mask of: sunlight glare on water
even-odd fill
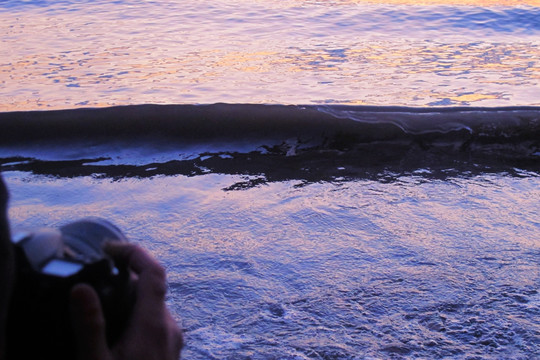
[[[301,104],[322,103],[423,106],[436,105],[539,105],[538,94],[540,46],[540,9],[535,1],[495,3],[487,0],[473,5],[466,1],[426,1],[417,6],[407,2],[319,1],[221,1],[149,2],[128,0],[120,2],[10,1],[0,3],[0,28],[3,35],[0,50],[0,111],[87,107],[149,103],[208,103],[221,102]]]

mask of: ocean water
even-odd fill
[[[534,359],[540,354],[539,323],[540,317],[538,219],[540,191],[538,173],[456,175],[447,177],[432,176],[427,168],[408,175],[379,174],[379,181],[367,178],[351,181],[319,182],[305,186],[297,180],[275,182],[246,190],[223,190],[250,180],[242,175],[159,176],[145,179],[125,178],[114,181],[94,177],[54,178],[19,172],[4,173],[13,197],[10,215],[14,226],[57,226],[87,214],[113,219],[133,240],[148,248],[168,268],[169,292],[168,301],[174,315],[185,330],[186,340],[185,359]]]
[[[461,105],[494,106],[539,105],[538,93],[540,46],[540,6],[538,1],[492,1],[440,0],[416,2],[410,1],[309,0],[155,1],[124,0],[120,1],[4,1],[0,2],[0,89],[0,111],[71,108],[149,103],[166,104],[206,104],[218,102],[237,103],[394,105],[417,106],[452,106]]]
[[[84,216],[102,216],[115,222],[132,240],[148,249],[167,268],[169,284],[167,303],[186,336],[184,359],[535,359],[540,357],[540,78],[540,9],[539,1],[442,0],[428,1],[291,0],[173,1],[44,1],[0,1],[0,169],[11,193],[10,218],[14,229],[61,225]]]

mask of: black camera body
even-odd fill
[[[100,299],[106,322],[107,341],[111,346],[118,340],[125,328],[133,307],[134,299],[133,287],[130,279],[131,275],[126,264],[117,264],[102,249],[104,243],[108,241],[126,242],[127,240],[120,230],[106,220],[98,218],[86,218],[63,226],[58,229],[43,229],[33,232],[18,233],[13,239],[15,249],[16,279],[11,300],[8,323],[7,359],[36,359],[43,358],[72,359],[76,358],[76,347],[69,312],[69,300],[71,290],[75,284],[84,283],[91,285],[96,291]]]

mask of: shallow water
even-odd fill
[[[245,177],[213,174],[195,177],[171,176],[113,181],[88,177],[58,179],[13,172],[5,173],[13,197],[10,215],[15,226],[57,225],[91,214],[113,219],[130,237],[151,250],[168,267],[170,287],[169,304],[186,331],[185,359],[353,359],[376,358],[497,358],[530,359],[540,355],[540,327],[536,320],[540,314],[539,214],[540,180],[536,173],[462,175],[440,181],[426,170],[388,181],[363,179],[344,182],[324,182],[298,187],[299,181],[276,182],[242,191],[223,191]]]

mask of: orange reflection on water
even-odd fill
[[[0,104],[0,111],[27,110],[43,108],[61,108],[81,106],[105,106],[144,102],[179,103],[183,97],[197,91],[195,86],[203,86],[211,91],[201,96],[216,94],[216,98],[207,102],[232,101],[221,95],[233,96],[237,93],[249,91],[255,102],[269,98],[282,103],[334,102],[352,104],[424,105],[442,99],[450,99],[453,104],[467,104],[516,98],[521,91],[526,96],[531,96],[540,76],[540,64],[530,59],[540,58],[540,47],[529,43],[499,44],[440,43],[404,41],[400,42],[380,42],[352,43],[350,48],[338,51],[313,48],[231,51],[214,49],[177,56],[160,57],[134,50],[132,54],[116,55],[112,49],[105,49],[85,59],[83,66],[79,63],[84,54],[73,52],[68,56],[47,52],[25,56],[15,62],[0,64],[0,74],[4,79],[5,101]],[[307,93],[302,87],[310,88]]]
[[[229,52],[224,55],[220,56],[216,62],[214,67],[222,67],[235,69],[244,72],[257,72],[270,71],[271,69],[269,59],[272,60],[279,56],[276,52],[272,51],[238,52]]]
[[[380,38],[376,28],[372,33],[355,30],[351,33],[335,24],[354,22],[349,17],[360,9],[353,4],[468,4],[469,0],[415,2],[398,0],[378,1],[347,0],[311,1],[292,0],[285,2],[271,2],[271,8],[277,8],[274,18],[295,18],[298,4],[305,5],[306,12],[315,12],[294,26],[282,19],[264,31],[244,24],[244,20],[231,23],[232,30],[218,36],[208,34],[203,25],[185,24],[170,17],[163,9],[150,7],[161,21],[148,23],[147,8],[143,7],[130,19],[116,18],[114,14],[101,17],[91,13],[68,15],[61,12],[48,14],[29,11],[19,18],[0,12],[0,30],[5,33],[0,51],[0,111],[53,109],[89,106],[93,107],[139,103],[203,103],[226,102],[281,103],[326,103],[425,106],[447,98],[451,105],[538,105],[537,86],[540,74],[540,45],[533,33],[524,38],[512,37],[500,39],[498,33],[479,40],[467,31],[457,37],[449,31],[405,29],[402,37],[388,36],[383,28]],[[351,4],[341,19],[325,8],[316,27],[311,22],[321,7],[307,5]],[[518,3],[514,1],[480,1],[475,4],[485,6]],[[260,0],[257,4],[267,6],[270,2]],[[413,22],[412,27],[422,28],[421,24]],[[109,32],[113,25],[119,32]],[[258,10],[265,16],[268,9]],[[539,1],[528,1],[529,6]]]

